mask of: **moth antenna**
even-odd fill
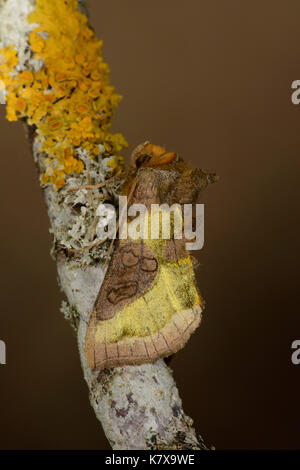
[[[98,184],[94,185],[89,184],[80,186],[75,188],[70,188],[69,191],[78,191],[82,189],[92,190],[93,189],[99,189],[116,180],[120,179],[125,176],[125,172],[122,172],[121,174],[115,175],[108,179]]]
[[[87,251],[91,250],[91,249],[101,245],[102,244],[106,241],[107,241],[108,238],[106,236],[106,238],[99,240],[92,244],[79,249],[68,248],[67,251],[68,253],[75,254],[79,254],[84,252]]]

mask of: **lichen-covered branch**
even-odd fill
[[[118,154],[127,143],[121,134],[111,134],[109,128],[114,111],[120,99],[109,83],[109,71],[101,56],[101,45],[90,28],[83,13],[84,1],[70,0],[0,0],[0,98],[7,103],[7,116],[10,121],[21,119],[26,123],[50,219],[50,229],[53,236],[53,255],[56,259],[61,286],[68,300],[61,305],[63,313],[77,331],[80,356],[85,379],[89,388],[91,404],[113,449],[200,449],[205,447],[197,438],[190,418],[186,416],[171,371],[163,360],[148,365],[120,367],[97,373],[90,370],[85,358],[84,347],[87,323],[104,276],[102,267],[107,254],[108,243],[97,243],[97,222],[96,209],[102,201],[116,201],[120,180],[116,179],[113,184],[92,189],[75,189],[87,184],[98,184],[122,170],[122,159]]]

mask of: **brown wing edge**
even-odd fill
[[[201,306],[175,313],[168,323],[158,332],[152,335],[150,331],[148,337],[137,337],[128,339],[124,338],[117,342],[112,344],[96,343],[95,338],[97,322],[94,312],[88,327],[86,338],[86,358],[88,363],[92,370],[102,371],[105,368],[109,368],[128,365],[137,365],[154,362],[160,358],[163,358],[175,353],[182,349],[201,322],[202,312]]]

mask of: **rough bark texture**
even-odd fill
[[[88,319],[104,276],[102,269],[103,263],[90,263],[84,269],[77,261],[69,257],[62,255],[57,257],[57,264],[60,282],[68,300],[70,317],[78,329],[78,343],[82,367],[89,390],[91,404],[113,449],[205,449],[204,443],[197,439],[192,420],[184,413],[176,384],[173,378],[172,373],[163,360],[148,365],[120,367],[97,373],[92,372],[86,362],[84,351],[85,336]],[[34,7],[35,0],[0,0],[0,48],[12,44],[17,48],[21,55],[26,51],[19,68],[38,67],[26,50],[28,46],[27,37],[30,30],[26,21],[27,15]],[[44,192],[52,231],[55,235],[63,226],[66,210],[57,193],[49,186]],[[32,135],[33,154],[39,169],[44,156],[40,154],[38,144]],[[99,169],[98,180],[105,177]],[[84,1],[80,1],[81,8],[85,8]],[[77,186],[81,181],[72,182]]]

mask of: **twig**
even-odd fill
[[[125,173],[122,173],[118,175],[115,175],[112,177],[98,184],[94,185],[89,184],[80,186],[75,188],[70,188],[69,191],[74,191],[72,192],[78,191],[82,189],[92,190],[95,189],[99,189],[106,186],[107,184],[111,183],[115,180],[120,179],[123,177],[124,177]]]
[[[102,244],[109,239],[108,238],[107,236],[105,239],[98,240],[98,241],[88,246],[78,249],[67,249],[68,252],[74,254],[79,254],[83,252],[88,251],[96,247],[101,245]]]

